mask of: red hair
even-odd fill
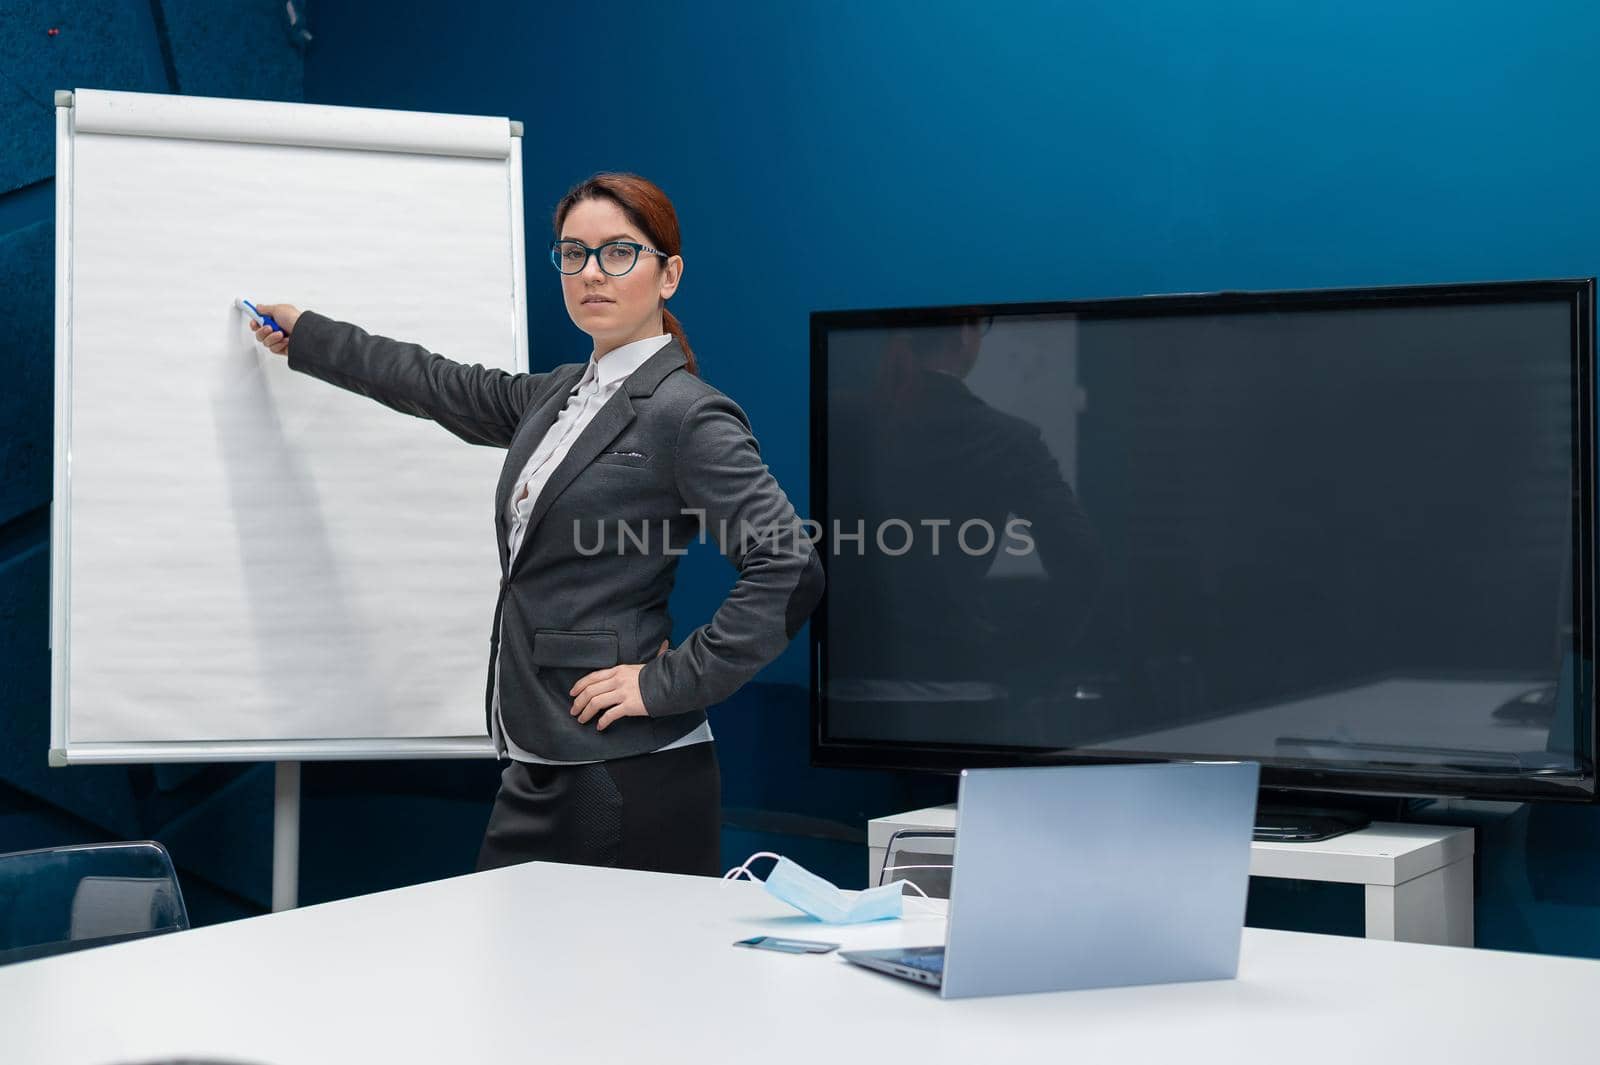
[[[566,216],[577,203],[587,200],[604,199],[615,203],[633,225],[639,229],[654,248],[670,256],[681,254],[681,236],[675,210],[670,200],[658,186],[644,178],[630,173],[601,172],[572,187],[557,204],[553,217],[554,235],[559,239]],[[697,362],[680,323],[663,304],[662,313],[664,328],[677,342],[684,352],[689,372],[698,374]]]

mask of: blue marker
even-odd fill
[[[253,304],[241,298],[235,301],[237,306],[248,313],[262,325],[279,332],[283,331],[276,321],[269,316],[262,315]]]

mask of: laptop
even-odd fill
[[[1216,979],[1236,977],[1247,892],[1259,769],[1254,762],[1202,762],[965,770],[961,775],[946,941],[942,946],[840,952],[842,957],[859,965],[938,989],[943,998],[952,998]]]

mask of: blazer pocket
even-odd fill
[[[603,451],[593,460],[597,464],[603,464],[627,466],[636,468],[648,466],[650,462],[650,456],[641,452],[630,450]]]
[[[537,666],[594,669],[610,667],[620,663],[618,633],[608,630],[578,631],[539,629],[533,635],[531,662]]]

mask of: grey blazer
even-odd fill
[[[732,400],[688,371],[682,347],[671,341],[632,373],[583,430],[536,500],[518,556],[508,557],[505,511],[516,479],[584,372],[585,363],[562,365],[547,373],[518,374],[461,363],[308,311],[299,318],[288,349],[289,366],[408,414],[431,419],[469,443],[509,449],[495,495],[494,520],[502,573],[491,632],[486,713],[492,702],[495,656],[500,654],[501,714],[506,732],[521,748],[562,761],[610,759],[645,753],[687,735],[705,720],[705,708],[726,698],[778,655],[812,612],[823,592],[823,569],[787,497],[763,462],[745,414]],[[667,609],[679,555],[702,534],[712,537],[739,572],[739,579],[712,618],[676,647],[655,656],[674,626]],[[648,716],[618,719],[603,732],[570,716],[568,691],[579,675],[621,663],[645,663],[638,681]]]

